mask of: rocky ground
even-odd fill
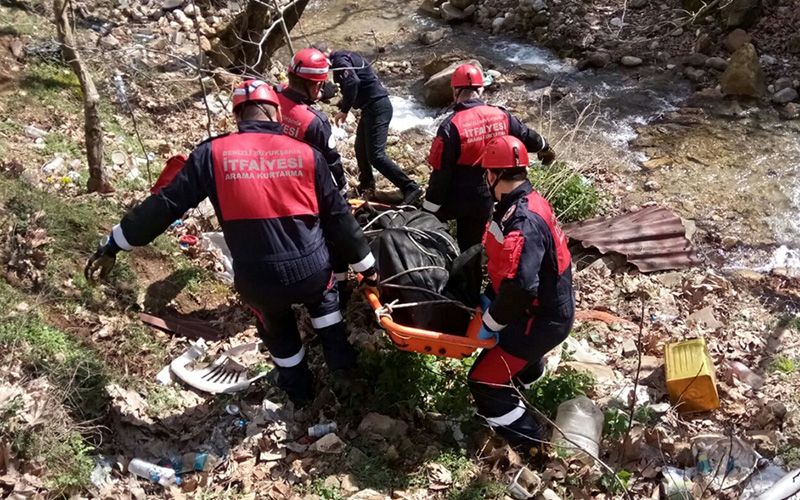
[[[297,412],[264,380],[239,395],[213,397],[176,385],[158,386],[154,377],[170,360],[188,350],[189,340],[140,325],[137,312],[178,315],[207,322],[225,336],[209,350],[209,356],[256,339],[251,316],[219,277],[226,269],[203,237],[196,246],[179,245],[180,237],[214,230],[213,216],[202,206],[150,246],[122,257],[108,283],[94,288],[81,276],[84,259],[125,210],[147,195],[148,175],[155,176],[171,153],[187,152],[206,135],[207,108],[215,134],[230,130],[229,96],[233,78],[221,72],[205,81],[209,98],[204,99],[192,67],[199,63],[197,42],[213,44],[213,30],[232,15],[231,7],[171,5],[129,3],[77,4],[78,35],[103,97],[106,158],[117,192],[108,197],[85,193],[80,93],[74,78],[57,56],[46,5],[0,6],[1,21],[16,31],[2,34],[0,99],[0,218],[4,278],[0,279],[0,307],[9,314],[0,326],[0,358],[7,369],[0,374],[0,490],[14,498],[44,498],[60,492],[85,497],[113,498],[428,499],[506,498],[508,484],[524,465],[529,491],[564,498],[623,498],[622,489],[607,471],[552,452],[538,461],[518,454],[483,431],[469,404],[464,379],[470,361],[446,362],[394,350],[366,305],[354,300],[347,315],[350,338],[362,351],[361,364],[370,387],[354,397],[338,399],[328,387],[318,344],[308,335],[313,370],[318,374],[320,395],[311,407]],[[689,271],[642,275],[607,258],[575,271],[579,310],[610,313],[580,320],[569,343],[549,361],[556,374],[527,395],[545,412],[583,390],[601,407],[606,425],[600,456],[627,484],[633,498],[658,498],[662,468],[695,466],[698,436],[737,437],[775,465],[800,466],[797,393],[800,332],[791,312],[797,310],[797,284],[790,277],[743,272],[723,276],[712,261]],[[683,415],[668,401],[664,370],[664,348],[670,342],[698,336],[707,338],[721,402],[719,410]],[[616,203],[630,182],[608,157],[585,155],[586,143],[563,134],[558,151],[589,175],[606,194],[605,207],[610,213],[628,209]],[[165,488],[131,476],[125,469],[134,456],[160,461],[184,453],[209,453],[222,459],[204,471],[186,474],[182,486]],[[547,6],[549,24],[584,32],[615,33],[613,18],[624,19],[619,5],[564,3]],[[425,182],[428,136],[412,129],[392,136],[389,151],[418,181]],[[426,52],[401,58],[390,49],[376,67],[388,82],[422,76]],[[584,46],[567,37],[574,59],[605,49],[612,62],[627,54],[655,62],[655,52],[623,51],[624,42],[605,43],[602,36]],[[630,0],[620,32],[627,35],[648,12],[666,17],[675,11]],[[663,51],[692,53],[694,31],[687,28],[681,36],[660,38]],[[355,178],[351,125],[339,141],[352,182]],[[111,78],[122,75],[143,143],[135,137],[130,113]],[[307,435],[310,425],[335,421],[338,431],[316,441]],[[526,119],[545,121],[523,98],[510,100],[513,110]],[[498,75],[500,89],[514,89],[529,77],[524,71]],[[724,491],[709,485],[705,497],[739,498],[746,482]],[[762,54],[768,49],[757,41],[767,14],[750,32]],[[635,422],[629,433],[626,416],[632,400]],[[267,357],[254,359],[257,371],[272,365]],[[269,77],[278,81],[284,68],[276,62]],[[477,4],[474,15],[497,7],[487,2]],[[759,378],[746,377],[735,361],[748,366]],[[590,14],[609,21],[591,25]],[[708,239],[716,245],[725,243],[715,234]],[[308,320],[298,312],[307,335]],[[541,12],[537,3],[522,5]],[[563,126],[551,134],[561,138]]]

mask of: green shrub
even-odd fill
[[[560,222],[564,223],[585,220],[597,215],[600,198],[598,191],[589,179],[580,174],[568,170],[562,162],[549,167],[534,168],[529,171],[529,178],[534,187],[538,191],[548,200]]]
[[[604,412],[603,436],[613,440],[619,440],[624,435],[628,428],[629,424],[629,420],[628,415],[618,408],[610,408]]]
[[[560,404],[576,397],[587,394],[594,386],[595,381],[590,373],[567,369],[556,375],[546,376],[525,393],[527,400],[550,418],[554,418]]]

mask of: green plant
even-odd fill
[[[156,386],[151,388],[147,394],[146,399],[148,406],[148,413],[157,418],[165,416],[178,407],[180,401],[176,389],[170,387]]]
[[[632,474],[624,469],[616,473],[616,478],[608,472],[604,473],[598,480],[598,486],[609,494],[621,494],[623,490],[623,486],[627,489],[629,481],[632,476]]]
[[[471,483],[464,488],[451,491],[448,495],[448,500],[490,500],[503,498],[506,494],[507,490],[505,486],[499,482],[482,479],[480,479]]]
[[[338,488],[331,487],[325,485],[324,480],[320,479],[315,479],[310,486],[306,488],[306,493],[316,495],[320,497],[324,500],[344,500],[345,497],[342,495]]]
[[[589,179],[578,173],[573,172],[567,169],[564,163],[558,163],[551,166],[531,169],[529,173],[529,178],[534,187],[538,191],[550,202],[557,217],[561,223],[566,223],[588,219],[596,215],[598,211],[600,196],[597,190]]]
[[[595,381],[592,375],[588,373],[567,369],[557,375],[547,376],[535,384],[525,394],[529,402],[541,411],[550,417],[554,417],[560,404],[566,401],[582,395],[586,395],[594,386]]]
[[[778,456],[782,459],[788,469],[792,470],[800,468],[800,448],[795,446],[788,445],[784,445],[779,448],[778,452]]]
[[[609,408],[604,413],[603,436],[612,440],[620,440],[627,430],[629,425],[629,417],[621,410],[617,408]]]
[[[634,416],[634,420],[645,425],[645,426],[649,426],[655,423],[657,419],[657,413],[649,404],[645,403],[645,404],[639,406],[635,409]]]
[[[783,356],[778,357],[774,358],[770,366],[770,370],[774,372],[779,372],[785,374],[789,374],[793,372],[797,369],[797,363],[796,359]]]
[[[442,451],[435,462],[441,464],[450,471],[455,486],[459,486],[478,470],[477,468],[467,455],[465,450],[461,449],[457,450],[450,450]]]
[[[473,362],[473,358],[462,360],[410,353],[390,348],[362,352],[360,363],[366,379],[370,381],[373,389],[371,393],[372,403],[379,411],[389,411],[401,405],[411,408],[419,407],[426,410],[435,411],[451,416],[465,415],[470,405],[469,390],[466,380],[467,373]]]

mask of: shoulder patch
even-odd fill
[[[505,223],[515,212],[516,208],[516,204],[510,207],[503,216],[501,220],[501,222]]]

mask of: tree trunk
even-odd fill
[[[272,0],[250,0],[245,9],[220,31],[218,40],[209,56],[218,65],[243,74],[260,75],[267,68],[273,53],[287,42]],[[283,9],[283,19],[288,32],[296,25],[310,0],[294,0]]]
[[[58,36],[63,56],[78,78],[82,90],[84,106],[85,124],[85,139],[90,176],[87,185],[87,190],[91,192],[110,193],[114,192],[113,186],[108,182],[103,163],[103,135],[102,124],[99,112],[100,97],[94,84],[92,77],[81,58],[76,49],[77,46],[70,22],[66,0],[53,0],[54,13]]]

